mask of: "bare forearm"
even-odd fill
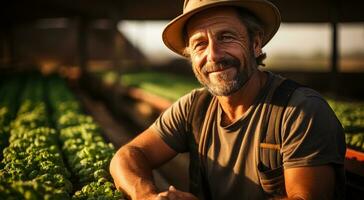
[[[288,197],[274,198],[270,200],[309,200],[320,199],[324,200],[324,199],[326,200],[333,199],[332,197],[328,198],[330,197],[324,195],[320,196],[313,197],[312,195],[309,194],[305,195],[295,195]]]
[[[151,198],[158,193],[157,189],[154,184],[152,173],[152,169],[147,159],[141,150],[136,147],[130,146],[125,146],[119,150],[112,160],[110,166],[110,171],[115,183],[116,187],[121,190],[127,193],[133,200],[142,199],[146,199]]]
[[[286,190],[288,198],[287,199],[312,200],[319,199],[324,200],[334,199],[335,182],[335,175],[334,168],[330,165],[318,165],[320,166],[301,167],[291,168],[285,169],[284,173]]]
[[[306,199],[301,197],[295,196],[291,197],[284,197],[272,198],[269,200],[304,200]]]

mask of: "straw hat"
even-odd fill
[[[245,8],[254,14],[262,21],[264,28],[263,46],[272,38],[277,31],[280,25],[281,20],[279,10],[270,2],[266,0],[184,0],[183,13],[171,21],[165,28],[162,35],[163,41],[167,47],[178,54],[183,55],[183,51],[185,47],[185,41],[183,37],[183,30],[186,23],[193,15],[197,13],[212,7],[223,6],[233,6]]]

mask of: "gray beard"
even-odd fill
[[[245,73],[243,73],[240,71],[238,71],[234,79],[232,80],[225,80],[225,77],[221,77],[226,81],[224,83],[220,84],[213,84],[210,82],[208,82],[202,78],[200,74],[198,74],[195,70],[195,68],[193,68],[196,77],[201,84],[212,94],[216,96],[228,96],[236,92],[245,85],[246,82],[248,81],[255,70],[252,70]]]

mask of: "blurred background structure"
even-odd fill
[[[134,136],[124,139],[117,131],[120,123],[125,125],[130,132],[138,132],[149,126],[158,115],[180,96],[199,85],[194,79],[189,62],[168,50],[162,43],[161,32],[164,26],[173,18],[182,12],[183,0],[60,0],[35,0],[31,1],[13,0],[2,3],[0,10],[0,78],[10,74],[38,71],[45,75],[57,74],[66,79],[88,112],[103,126],[106,137],[118,147]],[[270,0],[280,9],[283,22],[277,34],[264,49],[268,56],[264,70],[274,71],[320,91],[330,100],[357,102],[363,107],[364,91],[364,1],[357,0]],[[350,158],[359,158],[355,152],[353,156],[348,154],[347,165],[349,177],[349,191],[360,193],[364,191],[362,183],[364,179],[364,152],[357,163]],[[163,167],[160,172],[168,182],[185,189],[188,184],[184,173],[170,173],[176,169],[185,170],[187,165],[185,156]],[[364,150],[364,112],[359,118],[358,129],[361,134]],[[116,119],[118,125],[111,125],[106,116],[109,111],[112,118]],[[102,110],[99,104],[105,106],[108,111]],[[7,84],[0,80],[1,85]]]
[[[7,2],[0,8],[1,18],[0,45],[1,43],[0,62],[0,68],[26,68],[34,66],[41,67],[44,72],[60,69],[78,74],[80,70],[96,70],[100,68],[111,68],[124,70],[152,64],[164,65],[168,61],[179,58],[172,54],[163,46],[159,32],[168,21],[181,12],[182,0],[131,1],[97,0],[86,1],[82,0],[69,1],[57,0],[47,1],[43,0],[27,1],[14,0]],[[318,88],[336,93],[343,93],[347,95],[362,96],[363,87],[359,80],[358,73],[364,72],[364,38],[364,16],[362,12],[363,2],[359,0],[302,0],[297,1],[281,0],[271,0],[281,11],[283,23],[279,32],[265,48],[268,54],[267,69],[277,71],[302,71],[313,75],[303,79],[301,73],[297,77],[292,73],[293,77]],[[320,77],[320,83],[315,83],[316,76]]]

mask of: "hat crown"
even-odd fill
[[[192,10],[207,4],[221,1],[230,1],[228,0],[185,0],[184,3],[183,9],[183,13],[186,13]]]
[[[183,9],[183,13],[185,13],[190,12],[190,11],[206,5],[211,4],[219,3],[224,2],[228,2],[245,1],[243,0],[185,0],[184,2]],[[253,1],[255,0],[251,0],[249,1]]]

